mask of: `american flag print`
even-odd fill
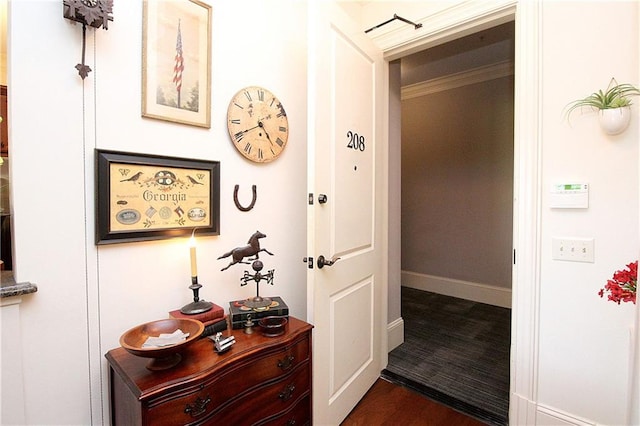
[[[176,45],[176,51],[175,60],[173,82],[175,83],[178,93],[181,89],[182,81],[182,74],[184,69],[183,56],[182,42],[180,26],[180,21],[178,27]]]

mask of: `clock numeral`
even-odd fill
[[[274,155],[275,157],[276,154],[273,149],[274,148],[270,147],[269,148],[273,156]]]
[[[264,94],[265,94],[263,90],[258,90],[258,97],[259,101],[264,102]]]
[[[236,124],[239,125],[240,123],[240,119],[232,119],[231,122],[232,124]]]
[[[248,101],[252,101],[252,98],[249,92],[247,91],[245,91],[244,94],[248,100]]]
[[[245,134],[246,133],[242,131],[234,134],[234,139],[235,137],[236,142],[240,142],[243,138]]]
[[[286,132],[287,129],[285,128],[287,127],[279,126],[279,131],[284,132]]]
[[[270,102],[269,106],[272,107],[274,102],[275,102],[275,98],[272,98],[271,102]]]
[[[258,149],[258,158],[260,159],[264,159],[263,155],[263,151],[262,149]]]
[[[283,117],[286,117],[286,112],[285,114],[284,110],[282,110],[275,116],[279,118]]]
[[[279,137],[276,139],[276,143],[281,147],[284,145],[284,141],[282,141]]]
[[[234,102],[234,105],[239,108],[242,109],[244,109],[244,107],[239,104]]]
[[[251,143],[247,143],[244,148],[244,151],[248,154],[250,154],[252,149],[252,147]]]

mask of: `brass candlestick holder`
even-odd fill
[[[193,302],[190,303],[184,306],[180,309],[180,312],[187,315],[192,315],[206,312],[212,309],[213,303],[202,300],[199,299],[199,289],[203,286],[198,283],[197,276],[191,276],[192,283],[189,287],[193,292]]]

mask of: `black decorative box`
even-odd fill
[[[289,313],[289,309],[288,307],[281,297],[268,297],[272,300],[269,306],[262,308],[251,308],[245,305],[247,300],[230,301],[229,312],[233,329],[240,329],[245,327],[245,324],[249,315],[257,327],[258,323],[258,319],[269,316],[279,316],[288,317]]]

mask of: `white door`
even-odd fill
[[[345,418],[378,377],[386,361],[386,250],[383,243],[383,224],[386,219],[383,188],[386,175],[383,165],[387,136],[383,114],[387,109],[388,72],[380,51],[340,8],[331,2],[309,2],[309,9],[309,177],[309,192],[313,194],[313,201],[308,210],[308,254],[313,257],[313,268],[308,270],[308,319],[314,325],[313,358],[313,373],[314,425],[337,425]],[[317,262],[321,255],[329,261],[339,258],[333,265],[319,268]]]

